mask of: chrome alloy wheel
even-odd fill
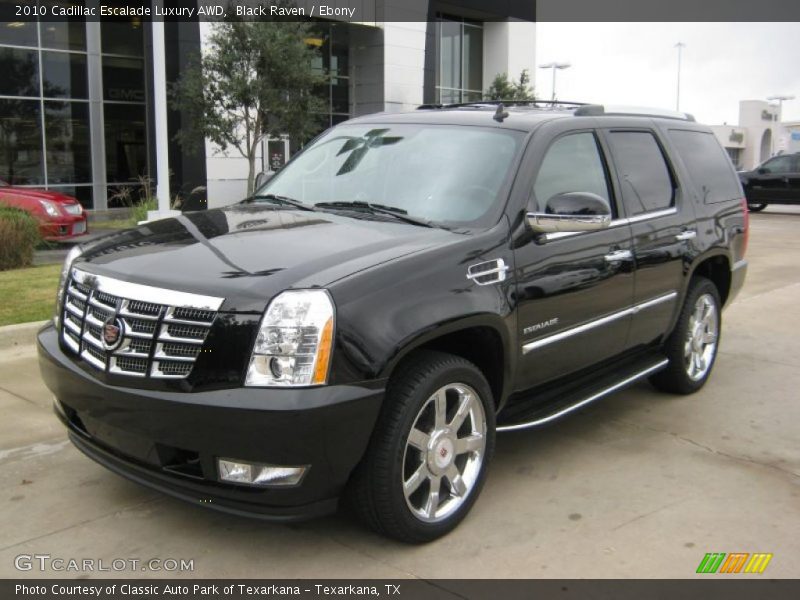
[[[439,388],[425,403],[418,413],[407,437],[403,460],[403,490],[407,505],[415,517],[424,522],[432,523],[442,521],[455,512],[470,495],[479,477],[485,454],[486,440],[486,419],[483,405],[476,391],[466,384],[452,383]]]
[[[698,381],[706,375],[713,361],[717,346],[719,327],[718,310],[714,298],[707,293],[700,296],[697,300],[693,311],[689,319],[684,349],[684,362],[687,374],[691,380]]]

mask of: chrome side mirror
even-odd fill
[[[554,195],[547,201],[544,213],[527,212],[527,222],[530,228],[536,233],[577,232],[598,230],[606,228],[611,224],[611,211],[609,203],[599,195],[587,192],[568,192]]]

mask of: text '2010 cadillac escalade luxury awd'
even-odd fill
[[[678,113],[616,111],[596,105],[482,103],[355,118],[320,135],[251,197],[236,205],[148,223],[72,251],[65,262],[54,321],[39,333],[40,367],[73,443],[88,456],[125,477],[207,507],[281,521],[331,513],[343,497],[372,528],[403,541],[423,542],[447,533],[463,519],[481,492],[498,432],[541,426],[644,377],[664,391],[685,394],[698,390],[710,375],[719,346],[722,307],[733,299],[745,279],[748,217],[741,187],[733,167],[709,129]]]

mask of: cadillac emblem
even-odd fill
[[[123,330],[124,326],[121,320],[112,316],[105,321],[102,328],[102,341],[104,348],[108,351],[112,351],[118,348],[123,339]]]

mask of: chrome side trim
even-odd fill
[[[104,276],[92,274],[73,267],[72,272],[72,278],[82,284],[93,287],[97,290],[114,296],[156,304],[178,306],[197,309],[218,311],[225,299],[161,288],[119,280]],[[140,315],[135,315],[138,319]]]
[[[500,432],[516,431],[543,425],[560,418],[565,415],[629,385],[640,379],[645,377],[666,367],[669,361],[665,358],[656,363],[594,394],[549,416],[529,422],[511,425],[497,427],[495,431]]]
[[[662,303],[674,300],[677,296],[677,292],[673,291],[663,295],[644,302],[633,305],[627,308],[600,318],[546,337],[526,343],[522,346],[523,354],[526,354],[534,350],[609,323],[634,314]]]
[[[607,229],[646,221],[676,214],[678,212],[677,207],[672,207],[665,209],[646,213],[632,217],[612,220]],[[583,231],[575,232],[562,232],[547,234],[545,239],[549,241],[591,232]]]

